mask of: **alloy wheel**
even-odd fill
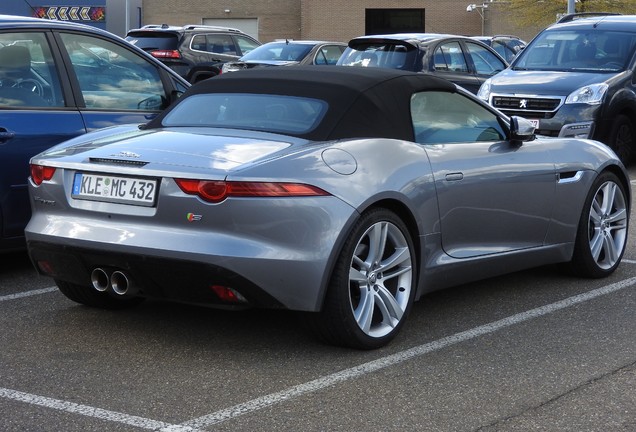
[[[589,215],[588,231],[589,235],[589,245],[592,257],[599,267],[606,270],[612,268],[620,259],[625,246],[627,235],[627,208],[624,195],[618,185],[611,181],[607,181],[598,189],[593,199]]]
[[[413,276],[412,259],[407,240],[398,227],[389,222],[381,221],[370,226],[360,238],[354,250],[349,272],[350,302],[355,320],[362,331],[367,335],[373,337],[382,337],[388,334],[401,322],[409,302],[412,286]]]

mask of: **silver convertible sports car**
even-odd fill
[[[217,77],[194,85],[179,101],[147,124],[105,128],[59,145],[31,159],[30,194],[33,214],[26,231],[30,256],[39,272],[53,277],[62,293],[75,302],[100,308],[123,308],[151,298],[222,307],[268,307],[303,311],[302,320],[325,342],[370,350],[388,343],[401,329],[414,301],[430,291],[535,266],[558,263],[582,277],[604,277],[618,267],[626,245],[631,191],[624,167],[610,148],[593,140],[536,138],[530,124],[519,118],[508,118],[446,80],[387,68],[301,67],[256,69]]]

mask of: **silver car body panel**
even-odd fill
[[[129,125],[90,133],[36,156],[32,161],[60,168],[44,189],[31,185],[33,216],[25,232],[30,243],[56,243],[59,247],[113,254],[132,253],[144,258],[157,258],[222,267],[249,280],[287,309],[319,311],[332,269],[350,227],[364,210],[374,206],[390,206],[410,221],[421,265],[417,296],[447,286],[552,262],[567,261],[571,256],[582,203],[597,173],[610,164],[622,166],[606,146],[592,141],[543,139],[522,143],[495,142],[428,146],[392,139],[356,139],[318,143],[275,134],[237,130],[181,128],[145,131]],[[161,182],[155,208],[73,199],[70,192],[75,170],[90,170],[95,172],[155,178]],[[314,185],[332,195],[301,198],[229,198],[215,205],[182,193],[173,178],[191,178],[215,180],[297,182]],[[179,142],[179,151],[164,151],[166,142]]]

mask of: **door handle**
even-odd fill
[[[3,144],[15,137],[15,133],[0,127],[0,144]]]
[[[456,172],[452,173],[447,173],[445,177],[446,181],[458,181],[463,179],[463,173],[459,172]]]

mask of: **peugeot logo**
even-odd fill
[[[521,99],[519,103],[519,107],[524,109],[527,108],[527,102],[529,102],[525,99]]]

